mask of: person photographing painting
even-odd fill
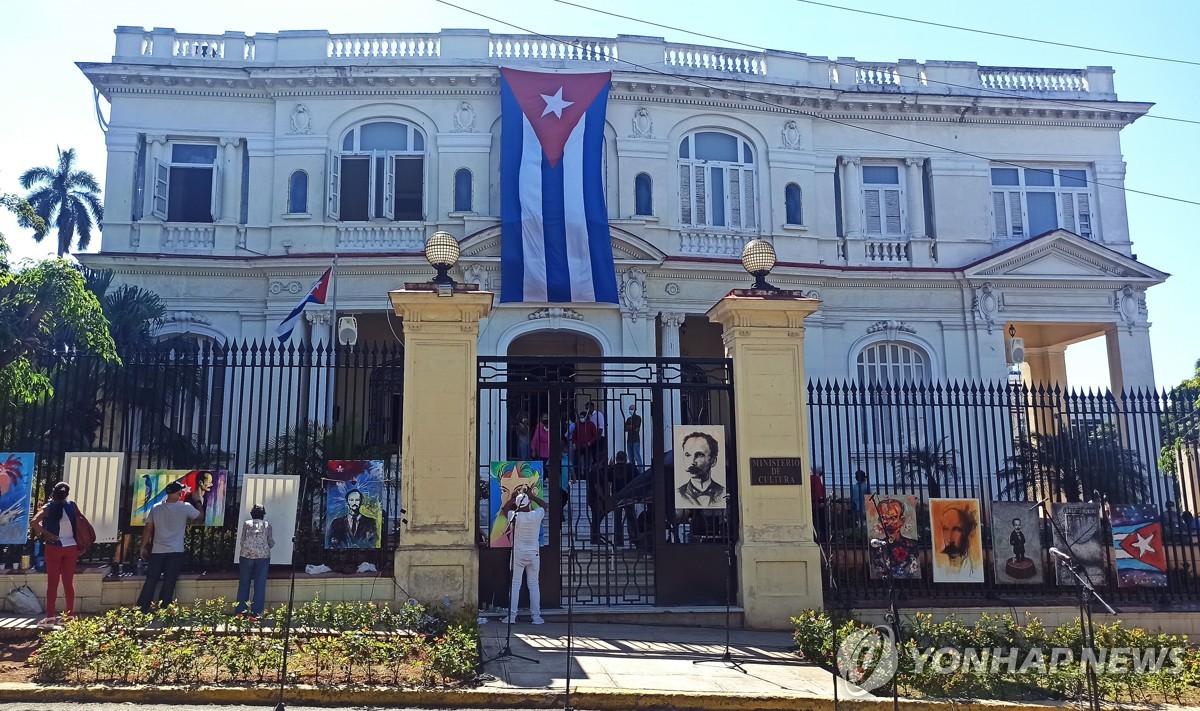
[[[517,489],[517,494],[504,505],[502,509],[508,519],[512,537],[512,578],[509,616],[504,622],[511,624],[516,622],[521,584],[524,576],[529,591],[530,609],[533,625],[543,624],[540,605],[540,533],[545,514],[546,503],[537,496],[530,487],[523,485]],[[533,503],[539,507],[534,510]]]
[[[184,488],[177,480],[165,486],[166,498],[154,506],[147,514],[140,554],[148,563],[145,582],[137,602],[143,612],[149,612],[155,596],[155,591],[161,577],[162,584],[159,593],[160,605],[166,606],[173,602],[175,595],[175,586],[185,561],[185,532],[188,524],[203,515],[198,507],[182,500]]]

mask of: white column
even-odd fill
[[[659,315],[661,326],[661,357],[666,358],[679,358],[681,354],[680,337],[680,328],[684,322],[686,314],[679,312],[663,312]],[[667,391],[667,399],[664,403],[664,420],[662,424],[664,429],[664,449],[669,451],[672,447],[672,434],[674,424],[682,424],[682,409],[681,392],[677,389]],[[668,380],[672,382],[679,382],[680,376],[678,369],[670,369]]]
[[[846,237],[856,239],[862,238],[861,191],[861,175],[859,167],[861,160],[858,156],[842,156],[842,195],[844,206],[844,225]]]
[[[241,187],[241,163],[238,148],[241,142],[238,138],[226,138],[219,139],[219,143],[221,150],[217,160],[222,172],[221,180],[221,193],[218,203],[218,209],[219,215],[213,215],[221,222],[234,224],[239,222],[239,211]]]
[[[905,163],[907,172],[905,189],[907,200],[908,235],[913,239],[925,239],[927,235],[923,189],[922,168],[925,159],[919,158],[906,158]]]
[[[1127,326],[1123,324],[1112,328],[1105,333],[1109,367],[1111,388],[1115,395],[1126,389],[1151,389],[1155,385],[1148,326],[1144,325]]]

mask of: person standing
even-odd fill
[[[641,436],[642,418],[637,413],[637,405],[632,403],[628,407],[629,416],[625,419],[624,426],[626,451],[630,460],[635,467],[639,468],[643,466],[643,454]]]
[[[530,453],[531,429],[528,416],[522,414],[514,426],[514,430],[517,442],[517,459],[520,461],[525,461],[529,459]]]
[[[593,458],[595,461],[603,463],[608,459],[606,420],[603,413],[595,409],[594,403],[590,401],[586,405],[587,417],[588,421],[595,425],[597,435],[595,449],[597,450]]]
[[[540,536],[546,505],[529,487],[522,487],[519,493],[503,507],[507,515],[512,532],[512,577],[509,616],[503,621],[509,624],[516,623],[518,614],[519,598],[523,577],[529,591],[530,609],[533,625],[544,624],[540,606]],[[538,505],[536,509],[532,508],[533,504]]]
[[[817,465],[812,467],[810,478],[810,492],[814,525],[817,532],[820,536],[824,537],[827,531],[826,508],[826,489],[823,479],[824,472],[823,467]]]
[[[535,427],[530,444],[530,456],[534,459],[539,459],[545,462],[549,457],[549,439],[548,416],[543,414],[538,425]]]
[[[250,511],[251,518],[243,523],[239,555],[240,576],[237,600],[236,614],[245,614],[248,610],[254,619],[262,616],[265,606],[267,577],[269,569],[271,550],[275,543],[271,524],[265,520],[265,507],[255,504]],[[252,583],[253,584],[253,604],[248,608]]]
[[[141,549],[141,557],[148,561],[145,583],[136,603],[143,612],[149,612],[155,597],[155,590],[161,578],[161,587],[158,598],[163,607],[174,601],[176,584],[185,560],[184,543],[187,524],[201,517],[201,511],[195,506],[181,500],[183,485],[176,481],[165,486],[166,499],[153,507],[147,514]]]
[[[850,490],[851,507],[854,517],[855,523],[860,523],[865,521],[865,499],[872,494],[871,488],[868,482],[868,476],[864,470],[860,469],[855,472],[855,483],[851,485]]]
[[[57,623],[56,606],[59,583],[61,579],[65,601],[64,616],[71,617],[74,613],[75,595],[73,581],[80,550],[76,540],[76,532],[80,530],[80,521],[82,515],[74,501],[69,500],[70,486],[63,481],[54,486],[50,500],[36,515],[31,522],[31,529],[45,541],[44,551],[47,577],[46,612],[45,624]]]

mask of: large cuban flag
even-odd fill
[[[602,164],[605,116],[611,73],[561,74],[501,69],[502,134],[501,157],[502,214],[501,275],[502,279],[501,302],[618,302],[618,295],[605,201]]]

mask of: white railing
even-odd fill
[[[738,52],[709,47],[668,43],[664,51],[664,64],[669,67],[695,69],[741,74],[766,75],[767,71],[765,54]]]
[[[693,255],[719,257],[741,257],[745,245],[751,240],[760,238],[772,241],[769,237],[756,234],[699,232],[685,232],[680,232],[680,253]]]
[[[255,61],[255,41],[252,37],[248,37],[245,41],[243,52],[243,59],[248,62],[251,62]]]
[[[885,63],[858,63],[855,67],[855,81],[857,85],[878,86],[897,86],[901,85],[900,76],[900,70],[898,65]]]
[[[545,38],[523,35],[492,35],[489,41],[489,57],[508,59],[540,59],[605,62],[613,62],[617,60],[617,45],[616,40],[586,37],[567,37]]]
[[[215,245],[215,226],[210,224],[165,224],[163,228],[161,245],[166,250],[179,252],[200,251],[211,251]]]
[[[864,257],[867,262],[883,263],[906,264],[910,261],[910,250],[908,242],[890,241],[864,241]]]
[[[375,251],[421,252],[425,243],[425,231],[423,226],[377,225],[350,226],[342,225],[337,228],[337,247],[344,250]]]
[[[986,89],[1035,92],[1089,92],[1085,70],[1061,69],[1042,69],[999,67],[980,67],[978,71],[980,85]]]
[[[380,59],[409,58],[430,58],[440,56],[440,37],[436,34],[401,35],[397,34],[381,34],[377,35],[331,35],[327,47],[327,57],[341,59],[353,58]]]
[[[173,56],[180,58],[218,59],[224,58],[225,43],[224,38],[219,36],[176,34],[174,39]]]

